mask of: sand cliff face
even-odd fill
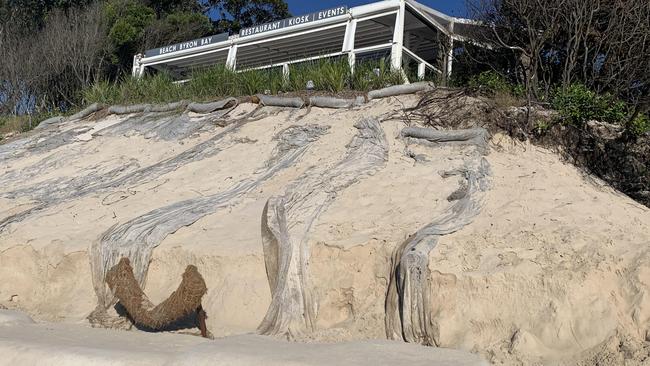
[[[396,337],[430,345],[471,350],[496,363],[554,364],[643,362],[649,355],[650,325],[650,210],[584,175],[549,151],[494,135],[487,157],[474,144],[420,143],[401,137],[405,122],[385,117],[417,100],[415,96],[378,100],[352,110],[289,110],[243,104],[234,109],[223,124],[221,116],[154,113],[101,117],[67,122],[0,146],[0,306],[26,311],[39,320],[68,322],[83,321],[102,304],[111,317],[113,298],[98,282],[99,269],[111,266],[111,255],[140,257],[139,268],[146,293],[155,304],[176,288],[186,264],[195,264],[207,282],[208,292],[203,302],[210,330],[216,337],[258,331],[305,341],[334,341]],[[489,182],[468,224],[440,235],[408,276],[417,292],[396,286],[400,300],[408,294],[416,317],[393,311],[393,323],[387,321],[387,299],[391,282],[398,280],[396,251],[414,234],[450,212],[468,190],[466,176],[439,174],[474,167],[483,159],[490,169]],[[290,255],[282,257],[282,245],[265,245],[264,232],[285,230]],[[269,206],[277,213],[275,225],[269,225]]]

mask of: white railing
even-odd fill
[[[423,79],[425,78],[425,73],[427,68],[431,69],[431,70],[440,74],[442,74],[442,71],[437,68],[418,56],[416,54],[405,47],[404,46],[403,51],[405,53],[416,61],[418,62],[418,78]]]

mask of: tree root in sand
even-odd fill
[[[169,297],[158,305],[154,306],[140,287],[134,275],[129,259],[124,256],[118,264],[111,268],[106,275],[106,281],[108,285],[123,306],[134,323],[148,327],[155,330],[160,330],[189,315],[193,312],[197,313],[197,325],[203,337],[209,337],[205,322],[207,316],[201,305],[201,301],[207,290],[205,281],[195,266],[189,264],[183,274],[181,284]]]
[[[272,294],[272,300],[265,317],[258,328],[258,332],[265,335],[278,335],[293,339],[298,338],[302,333],[313,331],[316,314],[316,304],[312,298],[309,283],[309,261],[310,253],[308,235],[310,229],[319,216],[335,199],[338,193],[362,179],[375,173],[384,167],[388,159],[388,143],[384,132],[376,118],[364,118],[354,125],[359,130],[348,146],[345,155],[336,165],[310,169],[290,184],[282,195],[272,197],[267,201],[262,218],[262,239],[267,273]]]
[[[121,224],[113,226],[91,245],[91,268],[93,275],[93,282],[98,299],[97,313],[105,314],[115,303],[115,298],[111,290],[106,287],[105,280],[109,270],[123,257],[130,257],[136,282],[143,285],[153,249],[169,235],[183,227],[191,225],[203,217],[229,206],[273,177],[282,170],[292,166],[306,152],[310,145],[328,132],[329,127],[314,125],[302,125],[300,126],[291,126],[279,132],[275,138],[277,144],[267,161],[248,178],[235,183],[229,188],[209,195],[176,202],[155,209]]]
[[[485,138],[488,132],[482,129],[459,131],[437,131],[429,129],[411,129],[404,130],[402,135],[443,142],[468,142],[476,145],[477,151],[463,169],[440,173],[444,177],[461,175],[465,180],[460,189],[453,193],[448,200],[454,203],[444,212],[429,224],[419,230],[398,247],[392,259],[391,279],[385,304],[387,338],[438,347],[440,331],[437,325],[431,318],[431,305],[435,300],[431,299],[430,270],[428,265],[430,253],[436,246],[440,237],[457,231],[470,224],[480,211],[485,194],[489,187],[490,168],[488,162],[479,156],[488,153]]]

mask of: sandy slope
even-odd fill
[[[89,262],[89,246],[111,227],[170,204],[224,191],[258,171],[275,148],[274,136],[291,125],[330,125],[329,132],[311,144],[297,162],[223,208],[166,237],[154,250],[144,289],[154,303],[164,299],[176,287],[186,264],[196,264],[210,288],[204,300],[210,330],[216,337],[254,332],[267,311],[271,298],[262,249],[260,231],[262,211],[268,198],[283,193],[287,185],[312,167],[328,166],[342,157],[355,132],[354,123],[364,116],[382,117],[416,100],[415,96],[375,101],[354,111],[281,111],[246,125],[227,137],[228,146],[217,154],[184,164],[162,175],[123,185],[95,189],[91,182],[122,176],[177,155],[207,140],[224,129],[209,124],[190,136],[168,140],[146,130],[118,129],[130,117],[114,117],[70,123],[59,128],[59,132],[74,131],[68,142],[52,148],[32,149],[20,154],[4,154],[0,160],[0,221],[46,202],[46,206],[4,227],[0,234],[0,305],[25,311],[40,321],[83,322],[97,304]],[[436,345],[475,352],[495,363],[555,364],[611,360],[611,364],[640,363],[647,357],[650,322],[650,210],[588,178],[545,149],[513,144],[509,139],[496,136],[488,160],[492,169],[492,183],[481,214],[465,230],[443,237],[429,259],[431,302],[425,306],[436,331]],[[309,282],[317,309],[315,331],[303,334],[300,340],[333,342],[385,338],[385,301],[393,251],[405,239],[450,206],[447,197],[458,188],[457,178],[442,179],[437,172],[461,167],[473,148],[454,146],[407,146],[398,136],[405,124],[394,119],[381,123],[388,140],[388,162],[380,171],[341,191],[309,231]],[[427,158],[418,162],[405,153],[408,149]],[[240,115],[254,108],[244,104],[232,113]]]

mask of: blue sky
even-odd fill
[[[381,0],[320,0],[316,1],[302,0],[287,0],[290,10],[293,15],[299,15],[318,10],[326,9],[341,5],[347,5],[350,7],[373,2]],[[450,15],[457,16],[465,16],[465,0],[419,0],[419,2]]]

